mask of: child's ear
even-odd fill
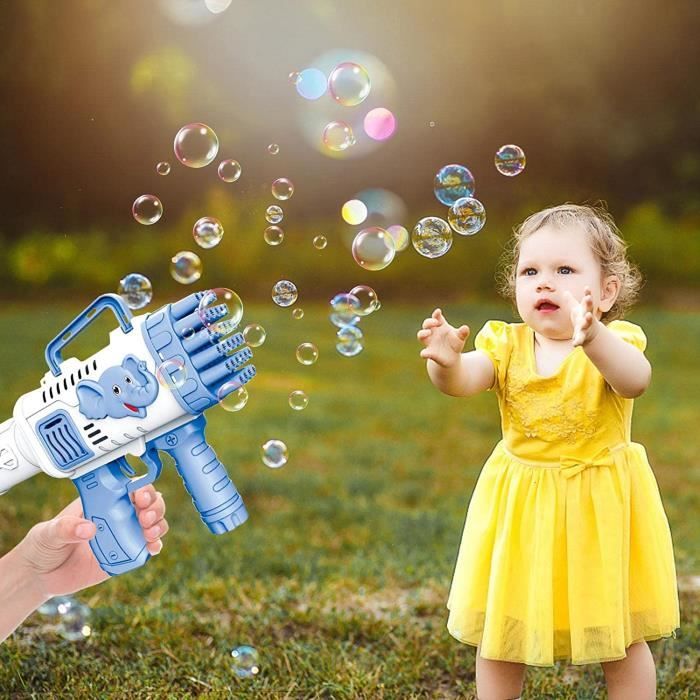
[[[601,293],[600,310],[604,313],[610,310],[618,297],[620,290],[620,279],[615,275],[609,275],[603,282]]]

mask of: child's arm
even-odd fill
[[[425,346],[419,355],[427,361],[427,370],[432,383],[442,392],[448,395],[458,397],[467,397],[488,389],[494,384],[495,372],[493,363],[486,353],[477,350],[465,353],[461,352],[470,332],[469,327],[465,325],[455,328],[446,321],[440,309],[436,309],[430,318],[426,319],[417,334],[419,341]]]
[[[583,299],[579,305],[571,296],[572,303],[571,308],[574,331],[573,336],[574,346],[581,345],[586,353],[616,393],[625,398],[636,398],[645,391],[651,380],[651,366],[643,352],[625,341],[605,326],[593,313],[593,301],[590,289],[586,287]]]

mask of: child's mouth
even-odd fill
[[[558,310],[559,308],[558,306],[545,302],[539,306],[537,310],[543,313],[550,313]]]

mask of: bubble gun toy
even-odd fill
[[[225,336],[232,328],[231,321],[216,323],[230,312],[226,304],[217,303],[216,292],[204,291],[135,318],[121,296],[108,293],[97,298],[46,346],[45,356],[50,370],[43,376],[39,388],[22,395],[14,405],[13,417],[0,424],[0,493],[42,471],[55,478],[71,478],[79,492],[85,518],[94,521],[98,531],[89,544],[102,569],[113,576],[142,566],[150,557],[130,494],[136,489],[156,481],[162,470],[159,449],[170,454],[201,518],[213,534],[223,534],[242,524],[249,517],[242,499],[205,437],[204,412],[255,376],[253,365],[242,366],[253,356],[240,333]],[[61,359],[61,349],[82,331],[105,309],[113,311],[120,326],[109,333],[109,344],[86,360]],[[148,472],[138,478],[126,459],[127,453],[141,458]],[[156,374],[167,384],[161,387]]]

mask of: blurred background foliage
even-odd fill
[[[590,3],[516,2],[428,4],[417,0],[340,3],[325,0],[234,2],[224,14],[201,13],[202,0],[61,0],[5,0],[0,28],[0,86],[7,107],[0,112],[0,147],[2,151],[0,294],[9,299],[55,294],[87,298],[115,288],[127,272],[141,272],[152,280],[159,304],[186,290],[169,277],[169,259],[179,250],[193,249],[203,260],[204,274],[198,286],[232,286],[246,299],[264,299],[280,274],[291,278],[307,297],[325,298],[343,284],[372,283],[382,297],[415,301],[422,289],[459,299],[495,296],[493,276],[499,253],[513,226],[534,210],[565,201],[607,202],[647,279],[642,302],[691,304],[700,278],[700,95],[696,88],[700,54],[694,49],[700,26],[700,5],[692,0],[677,0],[660,13],[654,3],[609,0]],[[300,134],[305,110],[314,108],[297,95],[287,76],[327,50],[342,48],[369,52],[385,64],[396,85],[397,134],[362,158],[330,159],[311,147]],[[488,210],[487,225],[475,238],[458,238],[443,259],[425,260],[410,247],[385,270],[369,274],[354,263],[349,251],[352,229],[339,218],[342,203],[367,186],[395,191],[407,205],[404,226],[410,230],[421,216],[447,214],[431,192],[434,172],[450,161],[466,164],[476,176],[477,194]],[[173,156],[172,141],[179,127],[194,120],[210,124],[220,138],[219,158],[202,170],[185,169]],[[284,204],[286,239],[276,250],[262,241],[271,180],[285,176],[295,181],[296,195]],[[503,143],[518,143],[529,156],[525,173],[505,179],[493,167],[493,153]],[[226,232],[222,244],[211,250],[198,249],[191,236],[192,223],[204,214],[222,219]],[[130,204],[142,193],[157,193],[166,208],[162,220],[149,228],[133,221]],[[225,156],[238,159],[244,171],[239,182],[224,185],[216,176],[216,164]],[[170,160],[174,169],[165,179],[154,172],[159,160]],[[315,251],[310,240],[321,232],[330,240],[325,251]],[[265,149],[269,142],[280,143],[280,154],[272,158]]]

